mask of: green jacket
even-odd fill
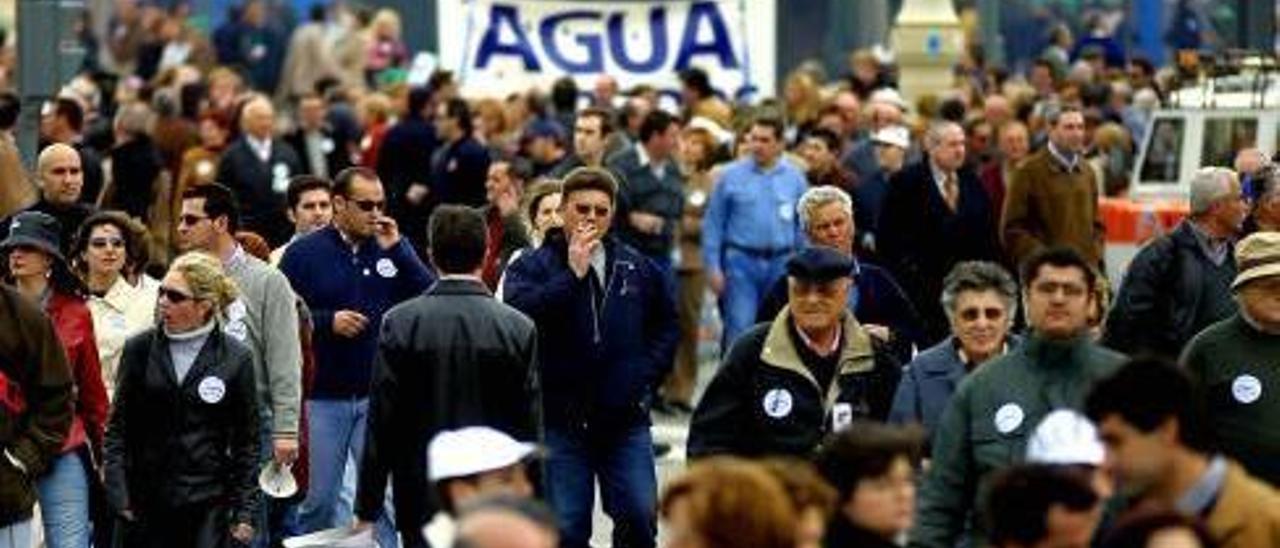
[[[973,535],[971,546],[982,546],[981,489],[986,478],[991,472],[1024,459],[1027,438],[1046,414],[1059,408],[1082,409],[1085,396],[1092,383],[1116,370],[1126,358],[1081,337],[1067,342],[1049,341],[1032,334],[1022,346],[983,366],[962,381],[939,423],[934,442],[931,466],[926,475],[920,492],[918,520],[909,537],[909,547],[952,548],[967,530]]]
[[[57,456],[70,427],[72,416],[72,379],[63,348],[50,321],[39,308],[8,287],[0,287],[0,527],[5,527],[30,518],[35,497],[34,480],[43,473],[51,460]]]
[[[1280,336],[1261,332],[1237,314],[1207,328],[1190,341],[1181,360],[1193,379],[1197,392],[1205,407],[1209,430],[1216,435],[1217,448],[1243,465],[1249,474],[1280,487]]]

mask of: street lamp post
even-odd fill
[[[952,67],[959,59],[963,46],[963,35],[960,24],[950,0],[906,0],[891,33],[891,39],[899,64],[899,89],[908,101],[913,104],[919,96],[932,91],[950,88]]]

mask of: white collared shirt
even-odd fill
[[[1065,155],[1056,147],[1052,141],[1047,142],[1047,148],[1051,156],[1068,172],[1073,172],[1079,167],[1080,159],[1080,154],[1073,154],[1069,157]]]
[[[930,160],[929,166],[939,195],[945,199],[947,195],[946,186],[948,173],[939,168]],[[950,175],[956,178],[957,194],[959,191],[959,185],[958,174],[951,172]]]
[[[661,179],[665,177],[669,162],[665,162],[658,164],[653,162],[642,143],[637,142],[635,145],[637,152],[640,167],[648,167],[649,169],[657,179]]]
[[[260,140],[252,136],[246,134],[246,139],[248,143],[260,160],[265,163],[270,161],[272,149],[272,143],[270,139]]]

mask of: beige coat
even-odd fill
[[[1261,480],[1248,475],[1238,463],[1230,462],[1221,494],[1205,522],[1210,535],[1220,548],[1245,548],[1280,547],[1280,492]]]
[[[123,277],[119,278],[103,297],[91,296],[88,303],[93,320],[95,337],[102,367],[102,376],[109,395],[114,397],[117,369],[125,342],[130,337],[153,326],[155,322],[155,309],[158,296],[159,282],[144,275],[137,287],[130,285]]]

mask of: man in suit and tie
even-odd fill
[[[295,174],[302,172],[302,164],[293,148],[284,141],[273,137],[274,110],[269,99],[263,95],[250,98],[243,108],[240,119],[241,135],[224,153],[218,166],[217,181],[234,191],[242,207],[242,223],[245,229],[263,236],[274,248],[282,244],[292,235],[293,228],[287,216],[286,192],[290,178]]]
[[[352,165],[350,151],[345,148],[335,136],[334,129],[326,122],[328,106],[324,98],[317,94],[311,93],[302,96],[297,103],[297,128],[283,138],[300,157],[301,163],[301,174],[311,175],[330,180],[344,169]]]
[[[922,316],[930,343],[940,340],[947,335],[947,320],[939,302],[943,278],[957,262],[975,260],[993,260],[997,258],[996,212],[976,175],[965,167],[965,136],[961,126],[952,122],[939,122],[928,129],[924,142],[927,155],[921,161],[902,170],[891,179],[880,220],[877,236],[883,261],[895,274]]]

